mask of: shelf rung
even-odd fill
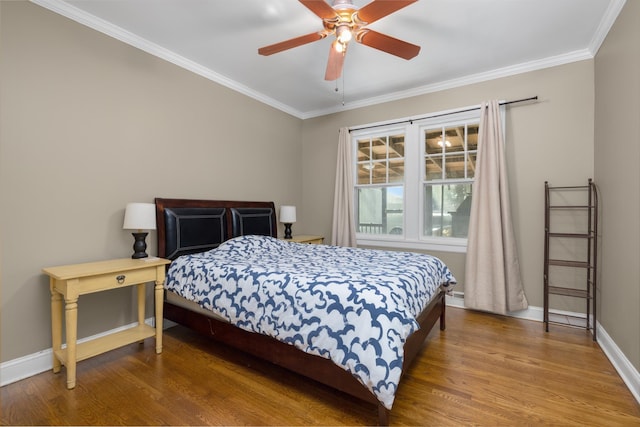
[[[594,237],[590,234],[586,233],[564,233],[550,232],[549,235],[551,237],[557,237],[578,238],[590,238]]]
[[[589,186],[587,185],[585,186],[563,186],[551,187],[553,186],[546,187],[550,190],[564,190],[583,189],[589,189]]]
[[[585,205],[551,205],[550,204],[549,209],[584,209],[593,208],[593,206]]]
[[[563,260],[551,259],[548,261],[549,265],[558,266],[574,267],[579,268],[591,268],[591,265],[587,262]]]
[[[570,288],[559,287],[555,286],[549,286],[548,289],[549,294],[556,295],[570,296],[573,297],[587,298],[591,299],[591,297],[586,290]]]
[[[585,319],[584,325],[577,325],[560,321],[554,320],[550,320],[546,323],[555,325],[568,327],[573,328],[578,328],[590,330],[594,330],[592,326],[587,324]],[[579,319],[581,318],[576,318]]]

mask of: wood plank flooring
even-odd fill
[[[65,390],[65,368],[59,375],[48,372],[0,388],[0,422],[4,425],[372,425],[378,421],[375,406],[357,400],[279,368],[212,342],[178,325],[165,331],[163,354],[155,355],[153,339],[147,339],[143,345],[135,344],[80,362],[77,367],[78,385],[74,390]],[[541,323],[452,308],[448,308],[447,330],[441,333],[435,326],[423,350],[401,384],[390,418],[391,425],[455,426],[460,425],[495,426],[615,426],[640,425],[640,407],[597,345],[584,330],[555,326],[546,334]]]

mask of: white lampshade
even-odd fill
[[[149,203],[128,203],[126,207],[123,226],[123,229],[148,230],[156,230],[156,219],[155,204]]]
[[[294,206],[286,206],[282,205],[280,209],[280,222],[283,223],[295,223],[296,221],[296,207]]]

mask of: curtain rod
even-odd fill
[[[404,123],[412,123],[415,121],[431,118],[443,117],[444,116],[462,113],[477,110],[481,108],[480,106],[476,107],[460,110],[453,111],[444,113],[424,116],[411,119],[402,120],[400,121],[381,124],[353,128],[349,128],[349,132],[357,130],[369,129],[372,128],[386,126]],[[538,99],[538,96],[534,96],[532,97],[526,98],[509,101],[504,101],[499,103],[500,106],[507,105],[529,101],[533,101]]]

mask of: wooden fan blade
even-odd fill
[[[335,47],[337,40],[332,43],[330,48],[330,52],[325,75],[325,80],[332,81],[338,79],[341,75],[343,67],[346,52],[338,52]]]
[[[378,20],[417,1],[418,0],[373,0],[372,2],[367,4],[357,11],[357,16],[359,20],[369,24]]]
[[[322,32],[315,32],[310,34],[309,34],[267,46],[258,49],[258,54],[267,56],[289,49],[313,42],[317,41],[326,37],[326,33]]]
[[[322,19],[330,20],[338,17],[338,15],[332,7],[327,3],[323,0],[299,0],[300,2],[315,14]]]
[[[356,36],[356,40],[360,43],[365,45],[385,52],[408,60],[418,55],[421,47],[369,29],[362,29]]]

